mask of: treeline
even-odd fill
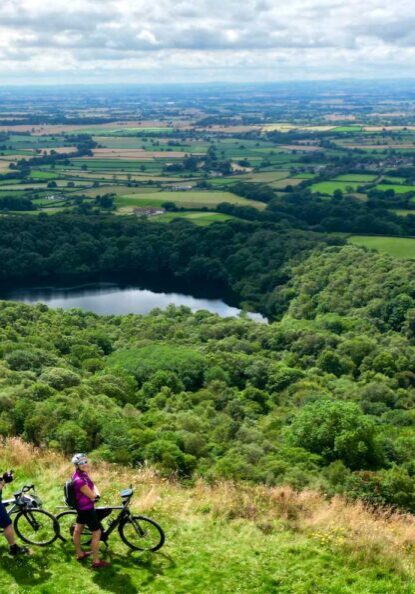
[[[145,316],[102,317],[77,310],[65,312],[49,310],[43,305],[32,306],[4,302],[0,304],[0,435],[22,435],[25,439],[70,453],[77,450],[92,451],[92,456],[133,465],[152,463],[163,475],[190,479],[200,476],[213,481],[223,478],[271,484],[291,484],[296,488],[319,487],[329,494],[339,492],[377,504],[389,504],[415,512],[415,346],[415,265],[351,246],[321,248],[293,269],[291,281],[273,292],[272,299],[285,305],[286,314],[280,322],[258,325],[246,319],[222,319],[204,310],[193,314],[185,307],[156,310]]]
[[[266,184],[260,183],[248,183],[240,181],[236,183],[231,185],[229,189],[232,193],[245,198],[262,202],[267,203],[269,202],[277,196],[275,190]]]
[[[349,196],[336,195],[331,200],[312,193],[308,190],[303,190],[299,192],[288,193],[282,198],[275,199],[268,204],[267,211],[272,214],[273,219],[289,215],[294,221],[294,226],[321,232],[339,232],[396,235],[396,236],[415,235],[415,217],[411,216],[405,217],[400,216],[389,210],[391,204],[383,198],[374,196],[366,202],[361,201]]]
[[[69,159],[87,156],[92,156],[92,149],[96,147],[97,143],[88,135],[84,134],[80,134],[68,138],[76,145],[76,150],[70,153],[59,153],[52,151],[48,154],[44,154],[28,158],[19,159],[16,163],[10,163],[10,169],[14,169],[19,170],[28,174],[31,167],[36,167],[44,165],[53,165],[59,162],[65,164],[69,164]]]
[[[404,217],[397,214],[391,209],[412,207],[410,196],[404,196],[394,197],[385,192],[381,193],[376,192],[370,193],[366,202],[338,193],[330,199],[310,192],[307,188],[285,193],[283,197],[274,197],[269,201],[265,210],[259,211],[252,207],[226,203],[221,203],[215,208],[219,212],[227,214],[249,221],[276,223],[289,227],[323,233],[331,232],[377,234],[397,236],[415,236],[415,212]],[[245,194],[252,200],[259,199],[255,189]]]
[[[25,197],[13,196],[0,196],[0,211],[29,211],[36,210],[36,207],[30,199]]]
[[[283,225],[238,221],[206,227],[198,227],[187,221],[176,221],[169,225],[143,221],[128,217],[65,215],[48,216],[41,214],[34,218],[14,216],[0,219],[0,281],[47,280],[79,275],[88,278],[94,275],[106,275],[125,274],[131,281],[143,274],[152,274],[159,278],[176,279],[185,283],[232,293],[241,304],[270,316],[279,315],[268,303],[270,292],[288,278],[284,268],[291,258],[299,261],[318,245],[331,243],[330,237],[290,229]]]

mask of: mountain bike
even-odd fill
[[[15,515],[13,523],[14,529],[17,535],[26,543],[38,546],[46,546],[53,543],[59,537],[59,524],[55,516],[45,510],[41,509],[42,505],[42,501],[36,493],[34,485],[26,485],[14,494],[14,499],[3,500],[3,504],[6,508],[10,516]],[[28,493],[32,490],[32,494]]]
[[[100,522],[114,511],[119,510],[117,517],[110,521],[106,529],[102,527],[101,540],[107,547],[109,537],[114,530],[118,528],[118,532],[121,539],[127,546],[133,550],[140,551],[150,551],[154,552],[160,549],[163,545],[165,541],[165,535],[160,525],[150,518],[140,515],[134,515],[130,510],[129,505],[134,492],[131,487],[120,492],[122,502],[122,506],[117,506],[95,507]],[[76,520],[77,512],[72,508],[57,514],[56,518],[60,527],[60,539],[65,542],[72,538]],[[90,531],[85,525],[81,540],[82,545],[87,546],[91,541],[92,536]]]

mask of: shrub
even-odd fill
[[[306,405],[298,414],[294,420],[288,432],[291,440],[295,445],[302,447],[311,452],[321,455],[327,464],[336,460],[342,460],[346,466],[352,469],[370,468],[378,466],[384,456],[376,437],[376,426],[373,419],[363,414],[361,410],[355,403],[333,400],[322,398],[311,404]]]
[[[203,377],[206,364],[205,358],[196,350],[186,347],[155,344],[138,349],[131,349],[114,353],[108,359],[109,366],[124,369],[133,375],[141,385],[158,371],[162,370],[176,373],[179,379],[183,382],[185,389],[192,390],[202,386],[203,382]]]
[[[40,380],[58,390],[63,390],[70,387],[76,386],[80,384],[80,377],[69,369],[52,367],[44,371],[40,377]]]

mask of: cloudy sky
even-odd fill
[[[279,0],[0,0],[0,73],[3,83],[66,82],[137,82],[271,81],[305,79],[415,77],[415,0]]]

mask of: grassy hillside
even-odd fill
[[[149,469],[135,470],[99,463],[92,473],[102,490],[104,502],[116,503],[118,490],[131,482],[136,490],[135,508],[159,520],[166,530],[167,542],[160,552],[153,554],[130,553],[114,534],[106,556],[112,563],[111,568],[96,572],[74,560],[72,544],[55,543],[46,549],[33,548],[30,557],[16,560],[8,556],[4,541],[0,541],[0,591],[12,594],[53,594],[68,592],[129,594],[140,593],[192,594],[240,593],[253,594],[411,594],[415,589],[413,550],[415,539],[414,518],[380,513],[373,515],[360,504],[347,505],[340,497],[329,502],[313,491],[297,493],[289,488],[250,487],[223,482],[210,486],[201,482],[187,488],[161,479]],[[16,473],[15,488],[26,481],[34,481],[47,509],[53,509],[61,500],[61,485],[72,468],[59,454],[36,450],[18,439],[9,439],[2,444],[0,463],[1,468],[13,467]]]

